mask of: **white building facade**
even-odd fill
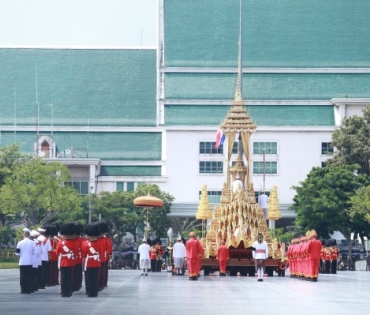
[[[36,152],[49,159],[59,161],[67,165],[71,171],[74,187],[83,195],[104,191],[133,190],[144,182],[155,183],[175,197],[171,212],[173,217],[195,217],[201,189],[207,183],[210,202],[215,204],[219,201],[226,167],[223,149],[214,149],[215,134],[226,115],[234,97],[236,83],[239,25],[239,0],[213,1],[158,0],[158,46],[108,49],[76,49],[0,48],[0,61],[2,89],[0,96],[1,124],[1,147],[18,141],[23,152]],[[360,0],[348,6],[348,1],[323,1],[282,0],[277,3],[244,0],[243,5],[243,96],[249,113],[258,126],[250,141],[252,177],[255,191],[269,191],[272,186],[277,185],[283,217],[282,226],[294,220],[295,213],[289,210],[295,192],[290,188],[304,179],[313,166],[322,167],[332,151],[331,134],[340,124],[342,118],[362,114],[362,110],[370,103],[370,40],[368,42],[370,1]],[[37,68],[40,114],[38,118],[39,142],[35,145],[35,63]],[[266,168],[265,181],[263,174],[263,149],[265,153]]]

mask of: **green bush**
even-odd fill
[[[19,267],[18,262],[4,262],[0,261],[0,269],[12,269],[17,268]]]

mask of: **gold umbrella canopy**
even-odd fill
[[[148,195],[146,196],[139,197],[134,199],[134,204],[135,206],[148,207],[162,207],[163,205],[163,200],[160,199],[152,196],[148,193]]]

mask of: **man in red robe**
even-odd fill
[[[309,266],[310,268],[309,273],[311,281],[312,281],[316,282],[318,278],[320,263],[320,259],[321,255],[322,245],[321,241],[317,240],[317,234],[315,230],[312,230],[310,234],[311,240],[310,239],[307,249],[307,253],[308,251],[310,261],[309,262]]]
[[[198,266],[199,258],[203,256],[204,252],[204,251],[200,243],[197,239],[195,234],[192,230],[189,234],[189,239],[186,243],[186,247],[187,259],[188,266],[189,280],[197,280],[198,278]]]
[[[220,245],[217,251],[216,258],[218,259],[220,272],[220,276],[226,276],[226,266],[227,262],[229,259],[229,251],[227,247],[225,246],[225,242],[226,241],[222,240]]]

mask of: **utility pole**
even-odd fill
[[[91,223],[92,217],[92,192],[93,186],[90,186],[89,195],[89,223]]]

